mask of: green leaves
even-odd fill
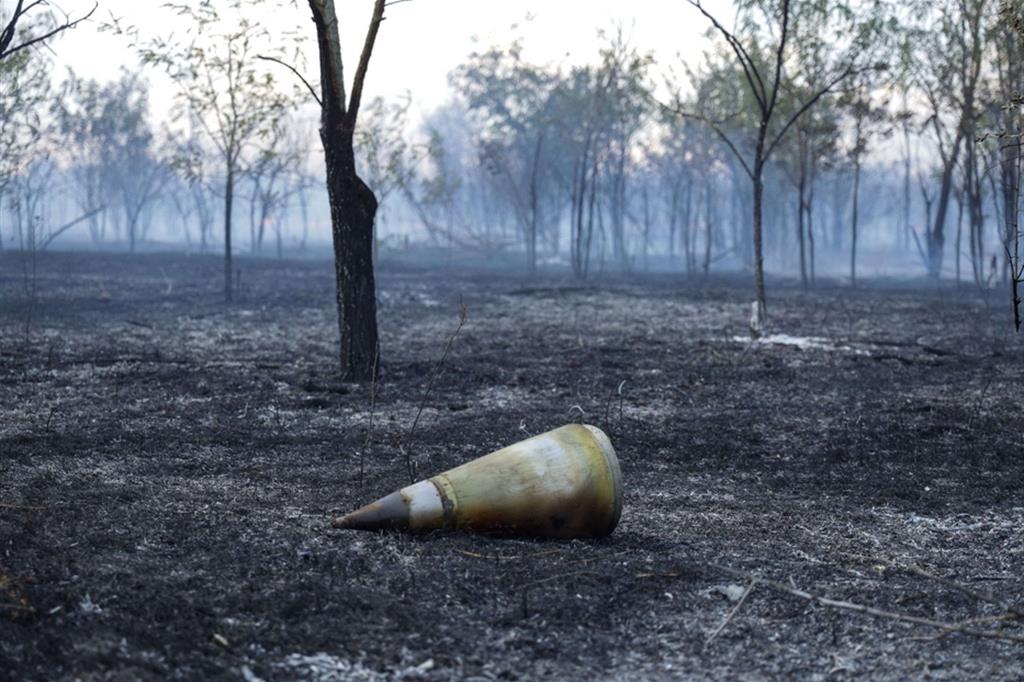
[[[266,138],[292,105],[292,95],[280,89],[268,66],[257,59],[256,52],[283,55],[283,47],[274,45],[270,31],[247,18],[245,9],[253,4],[233,0],[229,3],[204,1],[199,3],[165,3],[161,6],[176,16],[188,20],[190,29],[186,34],[187,41],[171,35],[142,39],[136,30],[134,44],[144,64],[158,68],[166,73],[176,85],[178,103],[198,125],[199,129],[232,169],[236,170],[243,153],[257,142]],[[264,1],[255,4],[281,4]]]
[[[44,51],[25,50],[14,53],[0,61],[0,194],[14,176],[25,170],[40,147],[43,136],[43,120],[47,103],[53,95],[50,79],[50,63]],[[45,29],[46,23],[28,21],[21,28],[21,37],[31,36],[35,31]]]

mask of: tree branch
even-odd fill
[[[309,0],[309,4],[314,16],[314,22],[317,28],[320,59],[322,107],[322,113],[326,116],[330,107],[332,121],[336,115],[339,121],[345,119],[346,95],[343,64],[339,48],[334,50],[334,46],[340,46],[337,15],[333,0]]]
[[[101,206],[91,210],[79,217],[59,228],[48,236],[40,246],[38,250],[42,251],[46,249],[56,238],[76,225],[90,218],[100,212],[105,210],[106,206]]]
[[[809,109],[843,80],[854,74],[869,70],[875,67],[866,67],[860,70],[854,69],[851,64],[841,73],[822,89],[804,103],[798,111],[793,114],[766,149],[764,157],[766,161],[770,156],[772,152],[782,139],[790,127]]]
[[[373,12],[362,51],[355,74],[346,115],[349,125],[354,129],[356,122],[364,83],[370,59],[380,25],[384,18],[384,12],[386,4],[385,0],[376,0]]]
[[[738,58],[752,92],[762,110],[766,110],[767,104],[767,91],[759,72],[750,56],[737,38],[712,15],[704,9],[699,0],[686,0],[699,11],[711,22],[713,26],[725,39]]]
[[[772,87],[771,98],[767,108],[767,117],[770,117],[777,102],[781,82],[782,72],[782,68],[785,46],[787,41],[790,10],[790,0],[783,0],[781,9],[782,15],[780,38],[776,53],[776,57],[775,72]]]
[[[659,101],[655,100],[664,109],[681,117],[699,121],[709,125],[728,147],[740,163],[743,169],[752,180],[753,178],[753,172],[745,159],[738,149],[728,136],[721,128],[717,122],[703,115],[669,106]]]
[[[0,60],[22,50],[44,41],[63,31],[74,28],[80,23],[90,18],[99,6],[97,2],[88,13],[77,19],[67,19],[65,23],[42,35],[25,41],[12,48],[8,47],[13,40],[16,26],[18,19],[35,6],[41,4],[42,0],[37,0],[26,7],[22,9],[22,0],[20,0],[15,10],[14,15],[0,36]]]
[[[707,564],[711,568],[734,577],[741,578],[760,584],[779,592],[785,593],[811,603],[826,607],[850,611],[877,618],[891,620],[932,627],[940,630],[939,637],[955,632],[982,638],[986,638],[1018,643],[1024,643],[1024,636],[1009,633],[994,629],[990,630],[974,628],[968,626],[972,621],[953,623],[891,611],[853,602],[833,599],[809,592],[781,582],[760,577],[748,572],[717,564]],[[992,620],[1008,620],[1011,614],[1004,614]]]
[[[23,9],[23,0],[18,0],[17,4],[14,9],[13,15],[8,23],[0,34],[0,59],[4,55],[7,48],[13,39],[18,19],[27,10]],[[31,6],[27,9],[31,9],[32,5]]]
[[[322,102],[320,97],[312,86],[295,67],[277,58],[263,55],[256,55],[257,59],[269,61],[277,63],[285,67],[291,71],[305,86],[318,104],[322,107]]]

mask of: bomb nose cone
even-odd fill
[[[345,516],[335,519],[332,524],[335,528],[363,530],[419,530],[440,527],[443,523],[444,509],[439,491],[431,480],[425,480],[392,493]]]
[[[404,530],[409,528],[409,506],[399,490],[376,501],[346,515],[335,519],[332,524],[334,528],[364,530]]]

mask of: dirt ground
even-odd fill
[[[633,277],[583,284],[555,274],[537,278],[384,265],[379,279],[383,364],[370,431],[371,386],[338,382],[332,270],[328,262],[241,261],[241,300],[226,306],[218,294],[222,265],[216,257],[44,254],[38,259],[38,300],[29,307],[18,254],[0,254],[0,680],[755,679],[1022,679],[1024,645],[941,630],[814,604],[758,583],[740,603],[750,573],[834,599],[945,622],[994,618],[1024,604],[1024,342],[1010,333],[1005,292],[982,296],[924,284],[870,283],[856,291],[827,285],[810,294],[776,281],[769,290],[773,337],[749,341],[750,286],[747,276],[689,283],[679,276]],[[413,536],[332,530],[329,519],[409,483],[400,445],[409,442],[418,475],[427,476],[527,436],[582,418],[608,431],[622,464],[627,499],[619,528],[604,541],[545,542],[452,534]],[[428,397],[416,432],[409,431],[429,377],[458,321],[460,301],[469,317]],[[1024,637],[1020,622],[981,621],[975,626]]]

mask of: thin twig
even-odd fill
[[[659,577],[679,577],[683,575],[683,573],[679,571],[666,571],[664,572],[644,572],[638,573],[634,576],[639,579],[643,579]]]
[[[407,435],[404,444],[400,449],[405,455],[410,481],[415,482],[415,475],[411,455],[408,446],[412,439],[424,408],[435,381],[442,369],[454,341],[466,322],[467,316],[467,308],[465,304],[460,304],[460,313],[458,326],[448,339],[442,355],[440,359],[433,369],[429,378],[427,387],[421,399],[416,415]]]
[[[815,594],[781,582],[758,577],[746,571],[716,564],[706,564],[709,568],[732,576],[752,580],[757,579],[759,583],[772,589],[824,607],[850,611],[877,618],[891,620],[932,627],[978,637],[1024,644],[1024,635],[1010,634],[995,630],[987,630],[967,627],[960,623],[951,623],[882,609],[853,602],[833,599]]]
[[[911,637],[910,639],[922,641],[933,641],[941,639],[956,632],[963,632],[967,626],[972,625],[990,623],[999,623],[1014,619],[1013,614],[1003,614],[996,616],[970,619],[953,624],[937,633],[926,637]]]
[[[755,586],[759,582],[759,578],[754,578],[749,584],[734,607],[730,611],[723,620],[707,639],[704,645],[706,647],[722,632],[740,609]]]
[[[17,21],[30,9],[40,3],[36,2],[23,9],[16,8],[12,18],[0,37],[0,59],[5,58],[19,51],[43,42],[65,30],[73,29],[80,23],[89,19],[100,5],[97,1],[86,15],[73,20],[66,14],[64,23],[41,35],[32,38],[13,47],[8,46],[13,39]]]
[[[49,245],[62,234],[78,224],[107,209],[105,205],[100,206],[91,210],[51,232],[38,248],[42,251],[46,250]]]
[[[505,561],[534,558],[561,553],[560,549],[537,552],[523,555],[511,555],[505,556],[498,554],[483,554],[461,549],[457,549],[454,551],[469,557],[488,560],[496,560]]]
[[[379,353],[379,342],[378,340],[375,350],[374,360],[372,369],[371,392],[371,400],[370,407],[369,422],[363,446],[360,452],[359,475],[359,480],[362,484],[364,473],[365,452],[369,447],[373,431],[376,401],[378,373]]]
[[[262,55],[256,55],[257,58],[262,60],[269,61],[282,65],[291,71],[305,86],[318,104],[322,107],[322,100],[313,87],[299,71],[293,66],[284,61],[274,57]]]
[[[623,417],[623,402],[624,398],[623,393],[623,389],[626,383],[625,379],[618,384],[617,392],[619,400],[618,409],[618,425],[620,429]]]
[[[930,572],[914,564],[895,563],[879,557],[859,557],[872,561],[878,562],[893,570],[902,570],[939,583],[945,586],[960,592],[975,599],[997,606],[1018,619],[1024,619],[1024,609],[998,599],[994,596],[958,582]]]

